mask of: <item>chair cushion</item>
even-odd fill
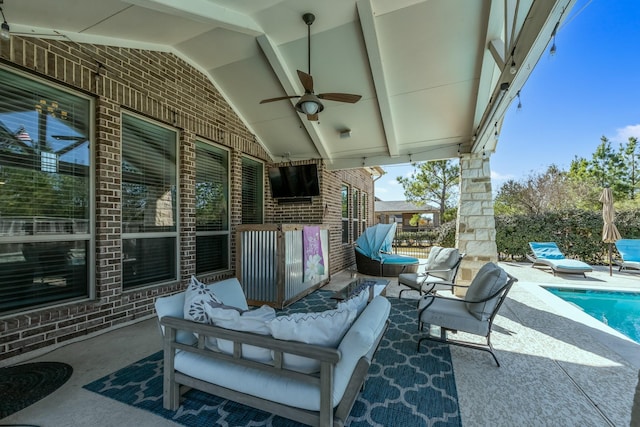
[[[447,329],[461,331],[479,335],[486,336],[489,332],[489,322],[481,322],[472,314],[467,309],[464,300],[447,299],[435,297],[435,301],[425,310],[421,313],[420,320],[423,323],[447,327]],[[419,311],[434,297],[428,296],[422,298],[419,303]]]
[[[370,291],[369,286],[358,293],[358,294],[347,299],[343,301],[338,302],[336,308],[339,310],[351,310],[356,312],[356,317],[360,315],[366,307],[369,300],[370,295]],[[374,295],[377,289],[373,289]]]
[[[433,246],[430,250],[425,269],[428,273],[431,270],[449,270],[451,271],[438,271],[430,272],[429,274],[443,279],[448,281],[452,280],[453,271],[450,270],[454,267],[459,258],[459,252],[457,248],[445,248],[437,246]]]
[[[564,259],[565,257],[563,253],[560,250],[555,242],[528,242],[536,258],[549,259]]]
[[[380,254],[381,262],[385,264],[415,264],[419,263],[419,259],[414,257],[407,256],[394,254]]]
[[[617,241],[616,240],[615,245],[622,258],[625,263],[630,262],[640,262],[640,239],[621,239]]]
[[[424,283],[444,282],[445,280],[439,277],[435,277],[431,275],[427,276],[417,273],[403,273],[398,276],[399,285],[402,284],[419,291]],[[436,285],[432,287],[433,291],[449,289],[452,287],[449,285]]]
[[[185,292],[180,292],[180,293],[165,297],[161,297],[156,300],[155,305],[156,313],[159,320],[166,316],[180,318],[184,318],[184,308]],[[192,345],[197,342],[197,338],[192,332],[188,331],[178,330],[176,336],[176,341],[183,344]],[[160,325],[162,335],[164,335],[164,326]]]
[[[508,279],[507,273],[504,270],[493,263],[486,263],[478,272],[472,281],[465,296],[465,300],[470,301],[479,301],[489,297],[498,291],[503,286],[507,283]],[[498,303],[499,298],[495,297],[488,301],[473,303],[467,302],[466,305],[469,312],[479,320],[486,321],[491,317],[493,311]]]

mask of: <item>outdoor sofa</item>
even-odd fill
[[[274,338],[268,334],[229,329],[184,319],[193,316],[195,304],[189,309],[190,296],[182,292],[171,296],[158,298],[155,305],[164,339],[164,363],[163,404],[166,409],[177,411],[182,391],[186,388],[193,388],[309,425],[328,426],[343,426],[356,398],[364,383],[371,360],[386,328],[390,309],[390,302],[384,296],[377,296],[369,302],[369,292],[363,292],[357,297],[347,300],[339,310],[332,310],[336,317],[348,315],[354,323],[342,325],[347,330],[334,347]],[[238,279],[229,279],[206,286],[225,305],[247,310],[247,303]],[[293,337],[298,331],[307,336],[315,331],[330,333],[325,326],[307,325],[306,333],[303,319],[318,318],[329,312],[295,314],[272,322],[281,323],[285,336]],[[270,306],[242,313],[267,312]]]

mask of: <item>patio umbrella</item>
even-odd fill
[[[613,198],[611,189],[605,186],[599,200],[603,205],[603,220],[604,224],[603,226],[602,241],[609,244],[609,257],[610,277],[612,274],[612,244],[621,238],[621,236],[617,228],[614,223],[615,217],[615,213],[613,203]]]

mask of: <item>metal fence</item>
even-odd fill
[[[418,258],[427,258],[431,247],[433,244],[435,238],[434,229],[425,229],[427,230],[413,231],[401,231],[396,230],[396,234],[393,241],[393,250],[395,254],[412,256]]]

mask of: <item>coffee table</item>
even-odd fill
[[[338,300],[345,300],[354,296],[364,289],[368,289],[369,293],[369,302],[377,295],[386,295],[386,287],[390,284],[389,280],[368,278],[359,278],[352,281],[347,285],[333,294],[330,298]]]

